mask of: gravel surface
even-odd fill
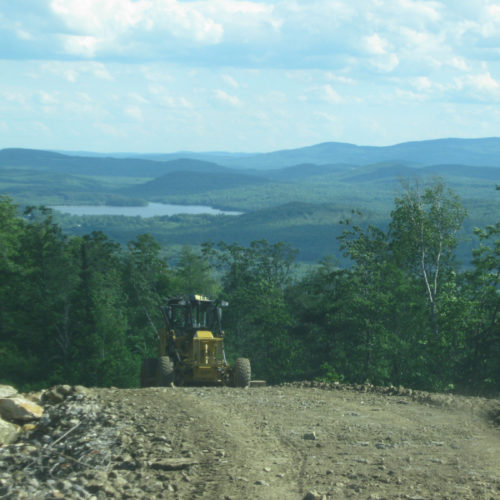
[[[193,388],[103,389],[67,388],[61,402],[47,396],[44,416],[34,429],[23,432],[17,443],[0,447],[0,498],[19,499],[94,499],[117,498],[143,499],[158,498],[187,499],[345,499],[500,499],[500,401],[423,393],[400,388],[296,383],[288,385],[245,389],[225,388]]]

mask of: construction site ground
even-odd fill
[[[296,383],[289,385],[241,389],[225,387],[186,387],[130,389],[87,389],[55,406],[47,407],[45,421],[16,444],[0,449],[0,464],[4,465],[4,476],[0,476],[4,497],[29,498],[35,493],[41,498],[75,498],[284,499],[322,498],[333,499],[500,499],[500,453],[499,400],[421,393],[401,388],[380,389],[369,386],[346,386],[315,383]],[[36,478],[30,488],[29,477]]]

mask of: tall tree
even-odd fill
[[[166,259],[160,255],[161,248],[158,242],[149,234],[140,234],[136,239],[129,242],[127,246],[128,251],[124,258],[123,279],[129,326],[129,337],[135,352],[144,358],[156,355],[159,329],[163,326],[163,320],[161,312],[161,308],[164,298],[173,292],[173,281],[172,274],[168,267]]]
[[[466,322],[467,333],[466,340],[466,356],[460,373],[462,382],[465,386],[491,391],[498,391],[500,384],[500,279],[500,222],[475,231],[480,240],[480,246],[474,251],[473,262],[473,269],[467,272],[467,308],[463,312]]]
[[[214,258],[222,274],[222,295],[231,303],[226,314],[227,346],[230,356],[245,356],[251,358],[253,369],[257,376],[273,381],[279,380],[293,368],[294,344],[289,342],[288,329],[290,325],[290,318],[284,298],[284,291],[291,278],[291,269],[296,253],[292,248],[283,243],[272,244],[264,240],[252,242],[248,248],[235,244],[220,243],[217,249],[205,245],[205,254]]]
[[[209,261],[206,255],[196,252],[191,248],[187,246],[182,248],[179,259],[173,271],[173,285],[176,294],[189,294],[198,293],[210,296],[216,296],[218,293],[218,284],[213,276]]]
[[[410,275],[419,277],[422,281],[430,308],[434,334],[438,335],[439,327],[438,315],[440,285],[449,278],[449,272],[455,270],[455,251],[457,244],[456,236],[466,216],[466,211],[462,206],[458,195],[446,188],[442,180],[436,180],[422,191],[418,183],[413,186],[406,184],[403,194],[395,199],[395,208],[391,213],[391,220],[389,232],[392,252],[397,265]]]

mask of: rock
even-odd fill
[[[172,458],[168,459],[164,459],[151,464],[152,469],[172,471],[175,470],[180,470],[185,469],[193,465],[198,464],[198,461],[190,458]]]
[[[317,438],[316,434],[313,430],[313,432],[306,433],[303,435],[303,439],[306,440],[316,440]]]
[[[43,413],[43,408],[21,396],[17,396],[10,398],[0,398],[0,415],[7,419],[17,421],[29,421],[39,419]]]
[[[15,441],[18,435],[19,431],[19,427],[14,424],[5,421],[0,419],[0,445],[9,444]]]
[[[72,389],[70,385],[57,385],[45,391],[42,396],[42,401],[46,403],[55,404],[60,403],[65,400],[67,396],[71,393]]]
[[[262,480],[258,480],[254,482],[256,483],[254,484],[264,486],[269,486],[269,483],[265,482],[267,481]]]
[[[304,495],[303,500],[326,500],[326,495],[319,494],[317,491],[313,490],[308,492],[307,492],[305,496]]]
[[[0,385],[0,398],[8,398],[16,395],[17,391],[14,387],[6,385]]]

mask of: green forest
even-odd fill
[[[500,386],[500,222],[471,230],[476,244],[470,256],[470,265],[465,270],[456,259],[457,236],[467,225],[467,213],[458,195],[439,180],[426,185],[408,184],[395,196],[386,227],[365,224],[357,210],[342,220],[343,231],[335,233],[345,261],[325,258],[305,272],[296,273],[297,251],[288,243],[256,239],[248,244],[208,243],[196,248],[184,246],[174,264],[169,263],[160,243],[147,232],[121,245],[101,231],[68,236],[46,207],[28,207],[21,212],[10,198],[0,197],[0,380],[25,390],[39,388],[58,383],[127,387],[138,386],[141,360],[156,354],[156,339],[163,322],[160,307],[166,296],[198,292],[229,301],[224,320],[228,358],[250,357],[254,376],[272,383],[310,379],[383,385],[401,385],[417,389],[482,394],[498,393]]]
[[[500,198],[493,187],[500,182],[500,169],[497,161],[500,149],[500,139],[421,141],[392,148],[363,148],[333,143],[255,156],[201,154],[199,159],[166,155],[138,158],[78,156],[28,149],[0,149],[0,190],[21,206],[34,205],[107,205],[119,207],[146,206],[150,203],[205,206],[238,212],[242,215],[195,215],[183,214],[148,217],[116,215],[69,215],[58,210],[54,211],[54,219],[66,235],[82,237],[98,230],[123,246],[143,233],[151,234],[162,246],[164,254],[176,257],[184,244],[198,250],[204,242],[236,242],[247,247],[253,241],[264,239],[271,243],[288,242],[297,252],[297,261],[309,265],[328,255],[333,255],[339,264],[346,266],[349,262],[338,248],[343,228],[338,222],[348,217],[353,207],[363,212],[363,225],[372,224],[384,230],[388,229],[394,197],[401,191],[401,181],[407,179],[424,184],[441,177],[460,197],[469,214],[458,234],[457,259],[466,267],[470,266],[472,251],[480,242],[473,227],[497,223],[496,214],[500,209]]]

